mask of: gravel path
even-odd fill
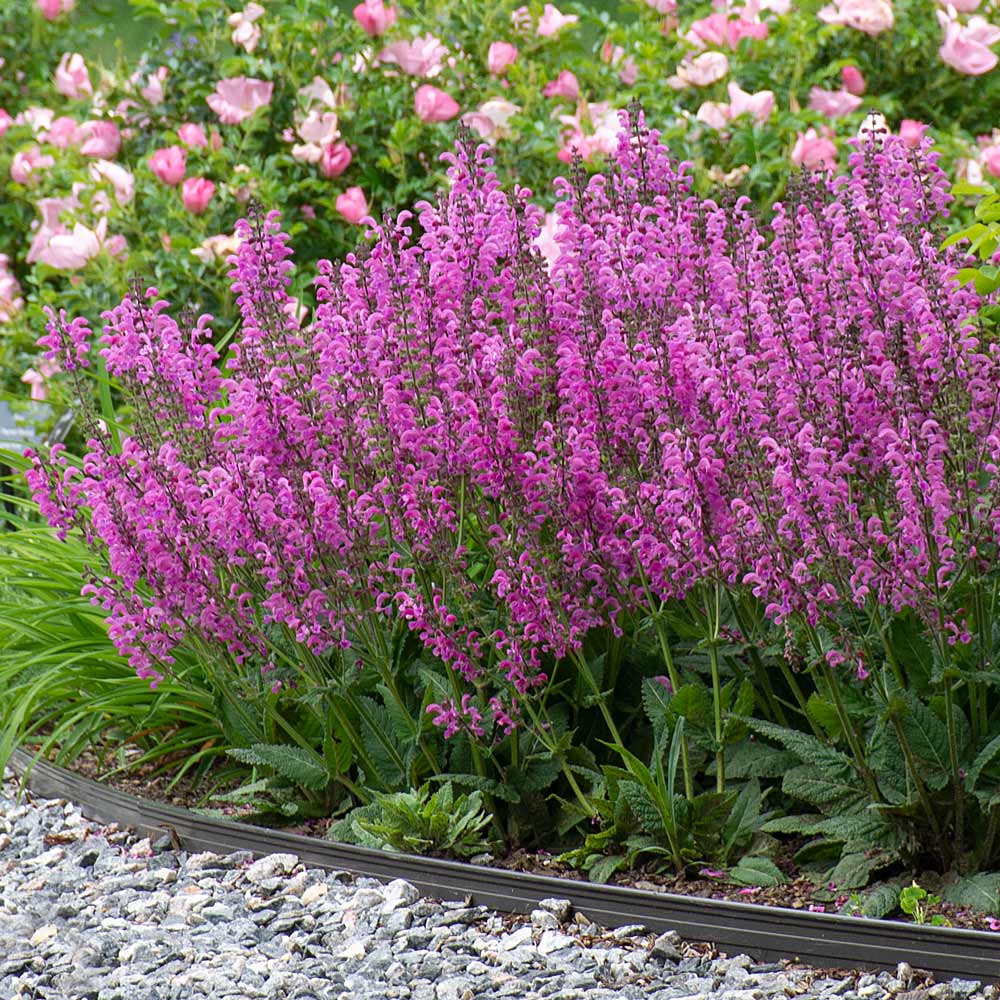
[[[485,998],[572,1000],[768,1000],[772,998],[863,1000],[997,1000],[996,989],[958,980],[928,987],[902,965],[896,979],[888,974],[839,977],[821,971],[782,964],[760,965],[743,956],[713,959],[671,933],[655,936],[633,927],[605,933],[557,899],[527,918],[506,917],[474,906],[425,899],[405,880],[388,883],[302,867],[294,855],[273,855],[254,862],[248,854],[194,854],[155,847],[125,831],[90,824],[72,803],[26,797],[17,805],[13,781],[0,788],[0,1000],[185,1000],[197,998],[287,998],[291,1000],[479,1000]]]

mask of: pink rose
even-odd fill
[[[381,62],[398,64],[403,71],[412,75],[427,78],[433,77],[439,73],[447,50],[435,36],[429,34],[421,38],[417,38],[411,41],[400,41],[388,46],[380,52],[378,58]]]
[[[208,138],[202,126],[198,124],[189,122],[181,125],[178,130],[178,139],[190,148],[204,148],[208,146]]]
[[[857,67],[850,65],[842,68],[841,72],[843,87],[848,93],[859,96],[863,95],[867,86],[865,78]]]
[[[21,377],[20,381],[30,386],[30,399],[37,401],[44,401],[48,394],[48,380],[54,375],[61,371],[58,361],[51,360],[43,358],[39,363],[38,370],[31,368],[27,369]],[[2,269],[0,269],[0,321],[2,321],[3,294],[2,289]],[[0,254],[0,262],[4,259]]]
[[[311,110],[297,126],[298,135],[306,142],[322,145],[334,142],[340,136],[338,117],[336,113],[331,111],[322,112],[318,110]]]
[[[59,148],[65,149],[77,143],[80,138],[78,134],[78,124],[75,119],[68,116],[60,116],[53,121],[48,131],[41,136],[43,140]]]
[[[46,247],[41,250],[37,258],[40,262],[61,270],[76,270],[81,268],[100,253],[102,247],[107,245],[109,252],[113,252],[119,245],[119,238],[106,239],[107,218],[102,218],[94,231],[78,222],[71,232],[64,231],[51,236]]]
[[[0,323],[8,323],[16,313],[23,308],[23,299],[21,295],[21,288],[15,276],[9,269],[10,262],[8,256],[0,253]]]
[[[415,91],[414,102],[415,112],[420,119],[426,122],[433,123],[442,122],[450,120],[460,113],[460,108],[457,102],[448,94],[430,84],[423,84]]]
[[[518,50],[516,46],[510,43],[497,41],[490,44],[487,57],[487,70],[494,75],[501,75],[506,72],[507,68],[516,61]]]
[[[128,203],[133,199],[135,182],[133,175],[125,168],[109,160],[98,159],[90,165],[89,171],[94,181],[106,180],[110,182],[114,188],[116,199],[122,206]]]
[[[842,116],[856,111],[863,103],[862,98],[849,93],[845,90],[835,91],[826,90],[819,87],[812,87],[810,93],[809,108],[831,118]]]
[[[950,0],[951,5],[957,12],[964,13],[973,13],[979,7],[981,0]]]
[[[369,213],[369,208],[363,190],[356,186],[348,189],[336,199],[336,209],[346,221],[352,224],[359,224]]]
[[[73,10],[75,4],[75,0],[37,0],[38,9],[47,20],[52,21],[59,17],[60,14],[67,13]]]
[[[243,11],[235,12],[227,17],[227,24],[232,28],[231,39],[233,45],[242,48],[249,53],[253,53],[261,37],[261,28],[254,22],[265,13],[264,8],[251,0]]]
[[[716,131],[722,131],[729,125],[732,117],[730,106],[723,102],[707,101],[702,103],[696,114],[696,119],[706,124]]]
[[[646,4],[655,12],[661,14],[671,14],[676,12],[677,8],[677,0],[645,0]]]
[[[175,186],[180,183],[184,176],[186,169],[186,152],[181,146],[173,145],[155,151],[149,159],[149,166],[156,177],[162,182],[170,186]]]
[[[580,93],[578,81],[574,74],[568,70],[562,70],[554,81],[550,81],[543,89],[543,95],[550,98],[555,97],[562,97],[574,102],[579,99]]]
[[[997,66],[998,56],[988,47],[1000,40],[1000,29],[978,16],[973,16],[965,26],[941,11],[937,11],[938,19],[945,31],[945,38],[938,52],[942,61],[960,73],[966,75],[983,75]]]
[[[372,37],[376,37],[386,32],[397,21],[397,12],[394,6],[386,7],[383,0],[365,0],[353,9],[354,18],[367,34]]]
[[[83,155],[96,157],[104,159],[111,159],[119,152],[121,145],[121,138],[119,130],[113,122],[106,120],[87,121],[79,127],[82,140],[80,151]]]
[[[202,214],[206,209],[215,191],[215,185],[211,180],[200,177],[190,177],[183,182],[181,193],[184,207],[193,214]]]
[[[797,166],[802,166],[813,170],[831,168],[836,164],[836,147],[832,139],[832,131],[824,126],[819,134],[812,126],[803,133],[798,133],[797,139],[791,155],[792,162]]]
[[[207,97],[206,102],[224,124],[238,124],[250,117],[260,108],[268,105],[272,98],[273,84],[262,80],[240,76],[217,81],[215,92]]]
[[[160,66],[155,73],[147,75],[147,82],[145,86],[141,88],[140,95],[150,104],[154,106],[161,104],[164,99],[164,83],[169,73],[167,66]]]
[[[731,105],[731,114],[733,118],[746,114],[750,115],[759,123],[763,123],[769,118],[773,111],[775,103],[775,94],[769,90],[752,93],[744,91],[734,82],[730,82],[727,87]]]
[[[463,115],[462,121],[486,140],[492,144],[498,139],[510,135],[509,123],[511,118],[521,110],[518,106],[509,101],[501,99],[492,99],[485,102],[475,111]]]
[[[1000,145],[991,145],[986,147],[981,151],[980,158],[980,162],[987,172],[995,177],[1000,177]]]
[[[72,100],[76,100],[86,96],[92,96],[93,92],[86,63],[79,53],[64,53],[55,72],[54,82],[57,90],[64,96]]]
[[[765,39],[768,35],[768,25],[763,22],[746,20],[742,18],[731,19],[724,13],[718,12],[693,22],[689,31],[683,38],[700,49],[708,45],[719,47],[727,46],[735,50],[742,38]]]
[[[55,159],[50,155],[41,153],[37,147],[30,147],[29,149],[15,154],[12,160],[10,168],[10,176],[15,182],[26,186],[34,182],[40,172],[55,165]]]
[[[556,34],[563,28],[575,23],[579,20],[578,15],[563,15],[553,4],[545,3],[542,16],[539,20],[536,31],[538,37],[549,37]]]
[[[924,134],[929,126],[916,120],[905,119],[900,122],[899,129],[899,136],[906,145],[910,147],[917,147],[921,142]]]
[[[336,142],[323,147],[321,158],[319,162],[321,173],[328,178],[336,178],[345,172],[352,160],[352,154],[350,149],[344,142]]]
[[[723,53],[711,51],[703,53],[692,59],[686,57],[679,65],[677,69],[677,74],[682,86],[695,86],[702,87],[707,86],[725,77],[729,70],[728,58]]]
[[[3,138],[7,131],[10,125],[14,120],[4,109],[0,109],[0,138]]]
[[[832,24],[841,24],[874,36],[892,28],[894,24],[894,15],[890,0],[833,0],[835,2],[819,10],[818,16],[822,21]]]

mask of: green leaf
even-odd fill
[[[785,883],[787,878],[771,859],[765,857],[749,856],[741,859],[737,865],[728,870],[729,879],[739,884],[750,886],[768,887]]]
[[[948,782],[950,767],[947,729],[945,723],[940,719],[911,691],[903,691],[902,696],[907,709],[900,719],[901,729],[914,754],[929,766],[921,771],[921,776],[930,789],[940,789]]]
[[[658,835],[664,835],[666,831],[659,811],[648,793],[638,782],[631,780],[625,780],[619,783],[619,791],[643,829],[648,833]]]
[[[837,864],[828,875],[828,881],[834,884],[836,891],[841,891],[866,887],[873,872],[893,860],[882,854],[870,856],[865,852],[851,852],[843,855]]]
[[[611,877],[625,865],[626,859],[624,855],[610,855],[601,858],[587,868],[589,878],[591,882],[602,884],[606,883]]]
[[[782,789],[784,793],[803,800],[825,812],[834,807],[841,809],[855,808],[865,797],[865,792],[850,767],[842,766],[836,770],[829,770],[809,765],[800,765],[787,772],[782,783]]]
[[[763,720],[749,718],[745,720],[750,728],[759,734],[777,742],[796,755],[800,761],[821,768],[839,768],[851,766],[851,759],[837,750],[828,746],[815,737],[803,732],[774,724]]]
[[[810,718],[832,739],[836,740],[843,735],[843,728],[835,706],[821,697],[816,692],[809,696],[806,706],[806,710]]]
[[[963,878],[943,890],[942,897],[946,902],[969,907],[983,914],[996,914],[1000,908],[1000,873],[981,873]]]
[[[508,802],[517,803],[521,801],[521,793],[510,784],[479,775],[456,773],[443,773],[432,776],[430,780],[448,782],[457,785],[472,788]]]
[[[261,762],[271,767],[285,778],[305,788],[320,790],[327,786],[329,779],[326,769],[311,755],[303,748],[277,744],[267,744],[257,743],[251,748]]]
[[[981,750],[969,768],[965,781],[965,788],[970,793],[974,791],[978,782],[980,775],[984,768],[992,762],[1000,752],[1000,735],[998,735]]]
[[[885,884],[876,887],[864,895],[862,902],[861,912],[865,917],[874,918],[883,918],[898,908],[900,895],[899,885]]]

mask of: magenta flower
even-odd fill
[[[191,177],[184,180],[181,191],[183,204],[186,210],[194,214],[203,214],[207,207],[215,191],[215,185],[211,180],[201,177]]]
[[[321,158],[319,162],[321,172],[325,177],[333,179],[344,173],[352,161],[352,154],[350,149],[344,142],[334,142],[323,147]]]
[[[337,197],[335,204],[337,210],[346,221],[353,224],[359,224],[369,213],[369,207],[363,191],[360,187],[353,186]]]

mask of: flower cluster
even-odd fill
[[[953,262],[938,251],[935,227],[949,199],[930,147],[872,133],[857,142],[847,177],[802,176],[766,225],[744,197],[724,204],[700,198],[635,108],[621,118],[613,167],[588,179],[577,161],[559,187],[551,261],[537,249],[545,214],[524,189],[502,190],[487,155],[466,133],[450,161],[448,194],[372,229],[374,242],[339,265],[320,263],[315,315],[304,320],[291,293],[291,253],[275,212],[239,223],[231,273],[243,331],[222,373],[205,334],[209,318],[172,320],[151,289],[107,313],[100,353],[136,408],[136,428],[118,452],[96,433],[80,470],[37,459],[30,481],[49,519],[62,526],[81,518],[108,549],[111,573],[89,587],[108,612],[117,646],[150,676],[169,663],[170,649],[191,631],[233,650],[238,662],[265,647],[265,626],[278,623],[316,657],[363,637],[374,616],[398,617],[482,696],[431,706],[441,727],[478,733],[487,696],[497,724],[512,727],[523,698],[596,627],[617,629],[622,615],[717,583],[750,587],[777,621],[794,614],[815,625],[851,605],[912,609],[950,642],[966,638],[961,613],[949,603],[950,587],[994,557],[1000,524],[996,487],[1000,445],[1000,355],[975,336],[976,295],[952,282]],[[66,369],[87,358],[89,330],[55,319],[43,346]]]

